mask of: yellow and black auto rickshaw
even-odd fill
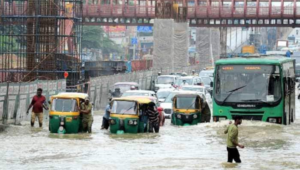
[[[128,97],[116,98],[111,101],[111,112],[109,121],[110,127],[110,132],[113,133],[117,134],[130,133],[144,133],[148,131],[147,129],[148,125],[148,119],[146,115],[145,116],[145,112],[149,103],[153,101],[147,97],[137,97],[132,96]]]
[[[197,94],[178,94],[174,96],[173,101],[173,112],[171,116],[171,124],[182,126],[195,125],[201,122],[201,111],[203,108],[203,99]]]
[[[82,120],[81,121],[80,113],[78,109],[79,108],[81,103],[85,101],[83,100],[88,97],[88,95],[84,93],[59,93],[59,94],[52,96],[51,95],[50,102],[49,125],[49,129],[51,133],[65,133],[67,134],[78,133],[80,129]]]

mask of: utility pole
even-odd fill
[[[210,34],[210,51],[211,55],[212,67],[214,67],[214,60],[212,48],[212,44],[211,33],[211,28],[209,28],[210,32],[209,36]]]

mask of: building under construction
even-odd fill
[[[81,23],[82,15],[82,0],[0,0],[0,82],[17,82],[32,81],[38,79],[42,79],[55,80],[64,78],[64,72],[68,72],[67,85],[71,86],[76,84],[80,78],[81,56],[81,37],[82,27]]]

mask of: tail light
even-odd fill
[[[278,118],[278,123],[281,124],[282,123],[282,119],[280,118]]]

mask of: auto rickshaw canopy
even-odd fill
[[[75,93],[67,92],[63,92],[61,93],[60,93],[56,95],[51,96],[51,99],[58,98],[68,98],[72,99],[75,98],[84,99],[88,97],[88,94],[84,93]]]
[[[111,101],[132,101],[136,102],[140,104],[147,104],[153,101],[148,97],[141,97],[143,96],[139,97],[133,96],[127,96],[129,97],[126,97],[116,98]]]

